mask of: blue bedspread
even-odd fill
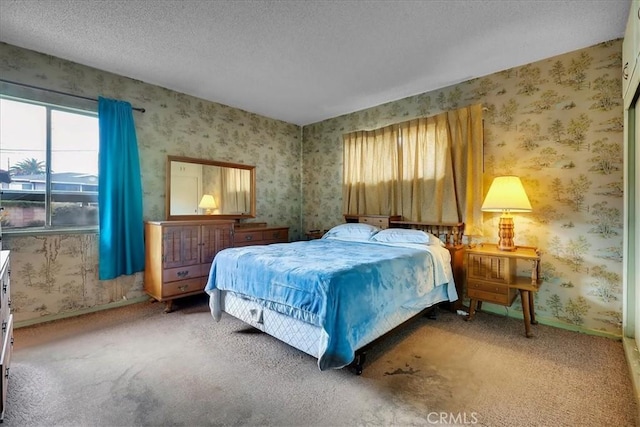
[[[366,242],[354,242],[326,239],[308,241],[225,249],[217,254],[212,264],[205,291],[210,293],[216,289],[232,291],[247,296],[274,310],[319,326],[323,330],[318,367],[324,369],[346,366],[353,360],[355,350],[374,329],[384,327],[379,323],[400,310],[419,311],[432,303],[428,294],[436,286],[452,281],[449,265],[440,266],[442,256],[434,255],[424,248],[443,250],[447,249],[430,247],[418,248],[393,246]]]

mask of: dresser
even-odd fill
[[[0,356],[0,380],[2,392],[0,407],[0,422],[4,418],[9,377],[9,371],[13,346],[13,314],[11,314],[10,285],[10,253],[7,249],[0,252],[0,316],[2,323],[2,352]]]
[[[275,243],[287,243],[289,240],[288,233],[289,227],[277,227],[269,226],[265,223],[248,223],[246,224],[236,224],[234,231],[233,244],[234,247],[239,247],[253,245],[265,245]]]
[[[466,250],[467,258],[466,280],[467,284],[467,295],[470,301],[469,315],[466,320],[473,320],[476,310],[480,309],[483,301],[510,307],[519,293],[521,298],[525,328],[525,334],[528,338],[533,336],[531,329],[531,324],[536,324],[534,305],[534,293],[538,291],[540,284],[540,254],[536,248],[520,246],[513,251],[500,251],[495,244],[481,244]],[[525,276],[518,274],[518,262],[523,263],[522,268],[528,268],[529,274]]]
[[[145,241],[146,263],[144,277],[144,291],[157,301],[166,302],[165,312],[171,312],[174,299],[196,294],[202,293],[206,283],[213,258],[220,250],[233,246],[234,220],[190,220],[188,221],[150,221],[145,223]]]

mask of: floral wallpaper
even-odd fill
[[[341,193],[342,159],[342,135],[356,130],[373,129],[397,122],[430,115],[481,102],[485,110],[484,182],[485,194],[494,176],[513,174],[520,176],[533,206],[531,214],[514,214],[516,245],[534,246],[541,249],[543,284],[535,299],[537,318],[542,322],[575,329],[621,336],[622,311],[623,113],[621,87],[621,39],[584,49],[360,111],[305,126],[303,134],[303,213],[304,229],[326,229],[343,221]],[[497,242],[498,214],[485,213],[483,236],[469,236],[469,243]],[[493,306],[499,312],[504,313],[504,307]],[[512,309],[521,310],[518,300]]]
[[[391,123],[434,114],[480,102],[485,108],[484,186],[486,190],[495,176],[512,173],[521,177],[533,206],[533,213],[515,215],[516,244],[538,247],[542,252],[543,284],[534,301],[539,321],[575,329],[621,336],[622,300],[622,162],[623,116],[620,76],[622,40],[616,40],[566,54],[302,127],[268,118],[20,48],[0,43],[0,71],[5,79],[92,97],[100,95],[129,101],[135,106],[146,107],[146,114],[135,113],[141,159],[145,220],[164,219],[165,160],[167,153],[257,165],[257,221],[289,226],[292,241],[302,237],[306,230],[325,229],[342,222],[342,134],[356,130],[377,128]],[[144,297],[141,274],[103,282],[97,280],[97,235],[87,234],[5,235],[2,245],[12,251],[12,299],[17,322],[47,320],[61,315]],[[468,243],[496,242],[498,215],[486,213],[483,236],[468,236]],[[512,310],[519,310],[518,301]]]
[[[0,42],[0,72],[3,79],[95,98],[99,95],[129,101],[135,107],[145,107],[146,113],[134,112],[141,165],[145,220],[163,220],[165,216],[165,161],[168,154],[256,165],[257,196],[256,205],[257,217],[251,221],[290,227],[290,239],[297,239],[300,234],[301,202],[301,127],[204,100],[156,86]],[[13,310],[17,324],[48,320],[78,311],[121,303],[130,300],[144,298],[142,273],[105,282],[97,280],[98,252],[97,233],[24,235],[4,233],[3,248],[11,250]],[[0,91],[19,96],[23,90],[12,85],[1,84]]]

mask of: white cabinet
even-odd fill
[[[635,337],[636,346],[640,346],[640,195],[640,51],[640,0],[632,0],[623,44],[622,81],[624,108],[624,223],[625,232],[623,238],[623,287],[624,291],[623,314],[623,334],[625,338]],[[630,365],[636,374],[640,364],[636,351],[628,354],[629,360],[638,360]],[[636,391],[640,400],[640,385],[636,384]]]
[[[623,45],[622,66],[622,90],[623,98],[628,99],[630,94],[630,90],[637,88],[640,80],[640,0],[633,0],[631,4]]]
[[[10,250],[0,251],[0,317],[2,328],[2,335],[0,359],[0,387],[1,391],[0,408],[0,421],[3,420],[6,406],[6,399],[8,387],[11,357],[13,348],[13,314],[11,314],[10,285],[10,263],[9,256]]]

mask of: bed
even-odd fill
[[[220,251],[213,260],[205,290],[208,294],[211,314],[218,322],[224,312],[316,358],[320,370],[338,369],[348,366],[360,375],[364,361],[364,349],[377,339],[436,304],[459,299],[452,270],[450,249],[437,235],[421,230],[391,228],[383,230],[368,224],[348,224],[335,226],[320,239],[288,243],[230,248]]]

